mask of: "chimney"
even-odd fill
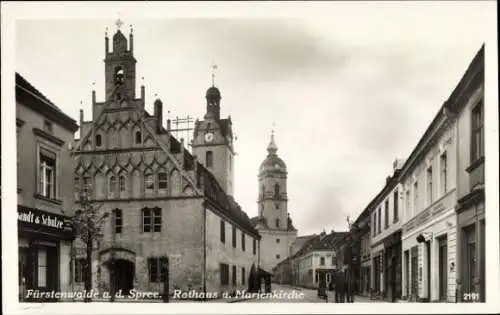
[[[162,114],[162,103],[160,99],[157,99],[154,104],[154,114],[156,118],[157,122],[156,125],[157,129],[157,133],[160,133],[162,130],[163,129],[162,120],[163,115]]]
[[[80,118],[79,116],[80,124],[80,128],[82,128],[84,119],[84,116],[83,109],[80,109],[79,114],[80,112]]]
[[[393,171],[394,171],[398,170],[402,168],[405,162],[405,159],[398,159],[396,158],[393,163]]]

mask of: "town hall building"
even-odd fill
[[[206,116],[195,124],[192,154],[185,148],[184,140],[175,138],[168,126],[163,125],[163,104],[158,98],[154,102],[154,111],[151,115],[145,108],[145,87],[140,86],[140,95],[136,96],[136,60],[134,54],[134,37],[131,29],[128,40],[119,28],[112,38],[112,52],[107,34],[105,38],[105,100],[99,103],[92,91],[92,118],[84,121],[83,111],[80,112],[80,139],[76,140],[73,152],[75,163],[74,178],[75,198],[86,191],[91,204],[103,214],[110,213],[102,229],[102,236],[93,251],[93,287],[100,289],[154,291],[162,293],[166,280],[171,294],[174,289],[219,292],[247,288],[251,268],[258,268],[260,236],[247,215],[232,197],[234,148],[231,118],[220,118],[221,92],[213,85],[206,92]],[[77,248],[74,269],[75,282],[83,288],[83,271],[85,267],[85,249]]]

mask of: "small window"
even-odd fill
[[[276,224],[276,228],[279,228],[280,226],[280,220],[278,219],[276,219],[275,224]]]
[[[237,284],[237,269],[235,265],[233,265],[232,268],[232,284],[235,285]]]
[[[245,235],[242,231],[241,235],[242,235],[241,239],[242,247],[242,251],[245,251],[246,249]]]
[[[256,255],[256,239],[253,239],[253,255]]]
[[[320,257],[320,265],[323,266],[325,265],[325,257]]]
[[[44,149],[41,149],[39,159],[39,194],[47,198],[55,199],[56,195],[56,154]]]
[[[95,137],[95,141],[96,147],[100,147],[102,144],[102,136],[99,134],[98,133]]]
[[[276,243],[280,243],[280,239],[278,237],[276,240]]]
[[[75,260],[75,267],[74,278],[75,282],[80,283],[85,281],[85,276],[87,273],[87,267],[86,260],[82,258],[80,258]]]
[[[136,131],[135,136],[135,144],[141,144],[142,140],[142,136],[140,131]]]
[[[144,175],[144,183],[145,191],[148,193],[152,192],[154,189],[154,181],[153,174],[149,172]]]
[[[225,243],[225,223],[222,219],[220,222],[220,238],[222,243]]]
[[[385,200],[384,209],[384,217],[385,215],[384,222],[385,223],[384,225],[386,230],[389,226],[389,198]]]
[[[229,268],[228,264],[221,263],[220,266],[220,282],[221,286],[225,286],[229,284]]]
[[[168,262],[166,258],[149,258],[148,261],[148,265],[149,281],[155,283],[161,283],[165,282],[166,278],[166,273],[168,269],[168,265],[167,267]]]
[[[232,229],[232,244],[233,248],[236,248],[236,242],[237,236],[236,238],[237,232],[236,227],[233,226]]]
[[[122,232],[123,222],[122,210],[120,209],[114,209],[113,211],[114,227],[115,233],[118,234]]]
[[[167,173],[163,172],[159,172],[161,173],[158,173],[158,189],[167,189]]]
[[[448,189],[448,182],[447,184],[448,177],[447,172],[448,174],[448,169],[447,155],[445,151],[440,157],[441,178],[440,183],[441,181],[441,191],[443,196],[447,191]]]
[[[125,178],[123,175],[119,177],[119,188],[120,192],[124,192],[126,189],[126,183]]]
[[[241,284],[244,285],[245,285],[246,281],[246,272],[245,267],[242,267],[241,272]]]
[[[275,198],[279,198],[280,192],[280,188],[279,184],[276,183],[274,187],[275,193]]]
[[[278,253],[276,256],[276,259],[280,259],[280,255]]]
[[[431,204],[433,201],[433,184],[432,182],[433,178],[433,174],[432,167],[429,167],[427,170],[427,194],[428,204]]]
[[[209,168],[213,167],[213,152],[211,151],[207,151],[206,154],[206,166]]]
[[[116,196],[117,186],[117,180],[115,176],[111,176],[109,180],[109,194],[110,198],[114,198]]]
[[[149,209],[151,208],[146,208],[142,209],[143,232],[161,232],[162,219],[161,214],[161,209],[156,207],[156,208]]]
[[[52,122],[46,120],[44,121],[43,130],[46,132],[52,134],[53,132],[53,126]]]

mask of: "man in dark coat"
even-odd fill
[[[345,273],[345,281],[346,291],[347,303],[353,303],[354,301],[354,278],[352,274],[352,269],[348,267]]]
[[[338,303],[344,303],[345,301],[345,288],[346,290],[345,281],[345,272],[341,269],[336,273],[335,278],[335,302]]]

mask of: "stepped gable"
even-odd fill
[[[197,169],[198,171],[198,183],[202,183],[203,185],[205,196],[213,203],[228,217],[248,233],[252,234],[260,239],[260,236],[258,232],[253,226],[250,219],[233,198],[227,195],[211,172],[206,169],[201,163],[198,163]]]

